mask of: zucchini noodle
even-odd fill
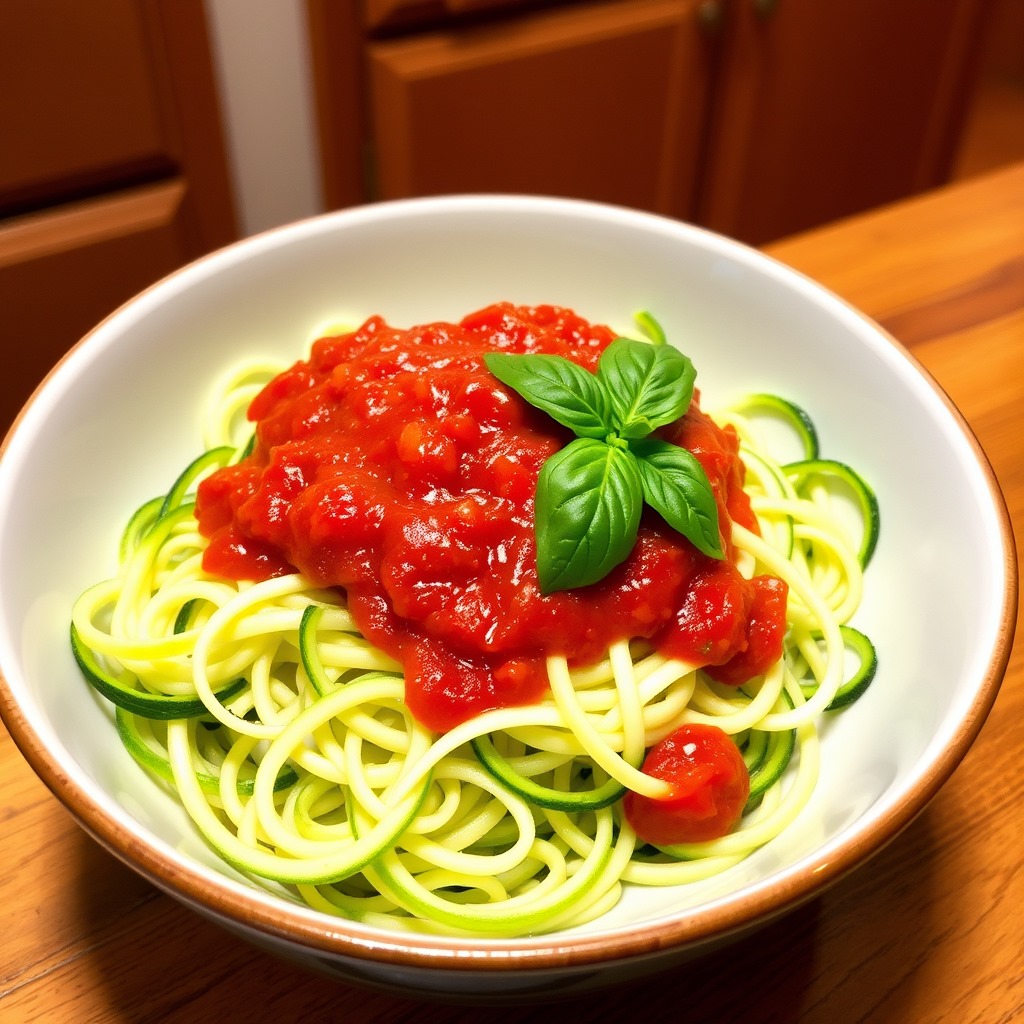
[[[203,476],[246,455],[245,408],[282,366],[262,361],[237,368],[215,390],[204,429],[204,451],[163,494],[141,505],[124,528],[117,575],[84,591],[72,611],[72,647],[86,678],[115,706],[118,735],[138,764],[178,796],[205,840],[237,871],[284,886],[296,899],[326,914],[406,930],[508,937],[572,927],[609,911],[626,887],[688,884],[727,870],[790,827],[807,804],[818,780],[822,718],[861,694],[875,670],[874,648],[849,622],[862,599],[863,573],[877,530],[877,507],[867,485],[848,467],[819,458],[806,413],[791,422],[808,456],[791,467],[778,461],[758,427],[765,395],[711,414],[736,429],[759,533],[734,525],[731,539],[742,574],[774,573],[789,585],[785,655],[768,672],[740,687],[720,685],[699,669],[656,652],[640,641],[612,643],[601,663],[573,669],[562,656],[548,658],[549,693],[540,703],[485,712],[440,736],[429,732],[405,708],[402,668],[358,634],[340,591],[313,587],[300,573],[236,585],[203,572],[204,545],[193,514],[194,487]],[[751,798],[737,828],[720,840],[656,849],[639,841],[623,815],[619,798],[628,788],[658,799],[670,785],[639,770],[646,750],[684,723],[716,724],[739,745],[751,777]]]

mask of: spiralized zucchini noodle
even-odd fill
[[[737,430],[760,535],[734,525],[732,538],[743,574],[774,573],[790,587],[784,657],[764,675],[739,688],[715,683],[700,670],[657,653],[641,642],[614,642],[601,663],[571,670],[563,657],[548,658],[549,694],[537,704],[488,711],[440,736],[425,729],[405,709],[401,668],[357,633],[341,592],[314,588],[298,573],[255,583],[231,583],[203,572],[204,541],[193,517],[194,488],[202,475],[245,456],[247,404],[282,367],[265,361],[241,366],[219,385],[208,410],[204,451],[164,494],[142,504],[123,530],[117,575],[86,590],[73,606],[72,647],[86,678],[114,705],[117,732],[133,758],[180,799],[202,836],[228,864],[325,913],[389,928],[507,938],[569,928],[606,913],[629,886],[675,886],[728,870],[791,826],[810,799],[819,775],[821,721],[864,691],[874,672],[875,654],[868,638],[848,624],[861,602],[863,573],[877,533],[877,506],[869,488],[849,466],[819,458],[813,427],[801,409],[784,400],[758,394],[711,413]],[[738,827],[720,840],[656,850],[639,842],[620,810],[625,788],[658,797],[666,784],[639,771],[645,750],[688,721],[714,724],[734,738],[750,771],[751,797]],[[764,413],[792,429],[805,457],[782,465],[764,436]]]

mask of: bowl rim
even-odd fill
[[[884,328],[829,289],[771,255],[711,231],[651,213],[577,199],[482,194],[396,200],[324,213],[255,234],[195,259],[133,296],[86,333],[53,367],[24,404],[0,444],[0,465],[26,418],[55,375],[113,321],[157,293],[171,289],[185,277],[304,232],[331,229],[334,223],[401,216],[406,210],[524,208],[616,216],[673,227],[765,266],[838,305],[893,347],[934,392],[969,445],[987,488],[987,497],[998,522],[1003,568],[1001,607],[995,643],[969,709],[938,756],[913,781],[904,798],[833,851],[828,846],[817,849],[771,882],[697,907],[684,916],[585,934],[561,934],[511,939],[486,939],[394,932],[323,914],[179,861],[109,816],[99,802],[76,784],[49,749],[29,714],[18,704],[0,665],[0,717],[33,770],[88,834],[129,867],[167,893],[243,932],[267,935],[324,956],[384,962],[394,966],[469,971],[498,971],[592,966],[655,955],[688,946],[715,942],[784,914],[831,886],[889,843],[917,817],[953,773],[974,742],[995,702],[1010,656],[1017,614],[1018,570],[1011,518],[996,475],[972,428],[947,393],[916,357]]]

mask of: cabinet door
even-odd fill
[[[47,212],[0,223],[0,341],[4,362],[4,380],[0,395],[0,436],[34,388],[77,339],[128,298],[187,261],[190,249],[187,244],[188,199],[184,183],[174,182],[119,191],[116,196],[66,205]]]
[[[31,3],[0,0],[0,64],[5,88],[0,89],[0,125],[4,142],[0,165],[0,208],[8,210],[57,199],[141,175],[167,173],[173,165],[148,56],[147,26],[139,5],[131,0],[107,0],[84,4],[75,0],[35,0]]]
[[[37,0],[0,0],[0,353],[4,361],[4,381],[0,393],[0,435],[48,369],[92,326],[137,291],[197,256],[234,239],[236,228],[201,0]]]
[[[508,192],[562,195],[618,203],[686,217],[692,212],[696,165],[704,124],[711,53],[696,16],[697,3],[680,0],[640,0],[628,3],[581,7],[520,17],[513,21],[374,43],[369,46],[371,132],[375,148],[378,198],[461,192]]]
[[[944,182],[948,177],[970,90],[988,0],[737,0],[729,5],[700,220],[712,228],[756,244],[891,201]]]

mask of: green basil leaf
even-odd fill
[[[527,401],[570,429],[579,437],[604,438],[610,433],[612,420],[609,397],[595,375],[570,360],[558,356],[538,354],[486,353],[484,357],[488,370]]]
[[[643,501],[643,490],[636,459],[627,448],[589,438],[578,438],[549,458],[542,467],[537,484],[535,522],[538,576],[543,593],[582,587],[597,582],[629,555],[635,543]]]
[[[636,455],[645,501],[663,516],[667,523],[689,540],[704,554],[717,558],[724,558],[720,534],[717,504],[709,479],[697,458],[685,448],[654,438],[631,442],[631,448]]]
[[[596,378],[603,383],[611,401],[615,428],[621,437],[631,439],[645,437],[658,427],[671,422],[683,415],[691,401],[696,373],[691,361],[677,349],[669,345],[657,345],[631,339],[616,338],[601,355]]]

